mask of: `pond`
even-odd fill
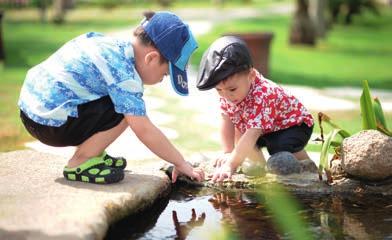
[[[208,188],[197,189],[193,188],[176,187],[167,199],[161,199],[151,208],[141,213],[125,219],[110,227],[105,239],[228,239],[229,235],[225,229],[229,229],[231,239],[291,239],[289,233],[282,232],[275,226],[273,216],[267,211],[265,199],[253,192],[239,191],[223,192]],[[296,195],[295,197],[301,209],[296,213],[304,218],[312,239],[385,239],[392,240],[392,197],[373,196],[369,198],[357,196],[345,197],[329,195],[317,196],[307,196]]]

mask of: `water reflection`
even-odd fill
[[[122,223],[112,226],[105,239],[216,239],[216,233],[223,232],[228,225],[231,234],[239,239],[290,239],[289,234],[282,232],[274,225],[274,221],[267,209],[268,199],[260,199],[255,193],[243,191],[239,192],[218,192],[211,189],[199,189],[179,188],[174,191],[169,199],[163,200],[159,206],[155,206],[147,211]],[[308,227],[315,239],[381,239],[392,240],[392,199],[374,196],[367,198],[354,195],[349,197],[329,196],[305,196],[297,195],[296,197],[302,209],[297,213],[305,219]]]
[[[245,193],[241,192],[227,192],[215,193],[209,200],[209,201],[217,211],[222,212],[222,222],[230,227],[230,228],[237,237],[241,239],[281,239],[271,222],[270,216],[266,212],[264,205],[258,204],[255,193]]]
[[[178,221],[177,211],[172,211],[172,217],[175,228],[176,234],[176,239],[186,239],[186,238],[191,230],[196,227],[201,226],[202,226],[207,215],[203,212],[197,219],[196,214],[196,212],[194,208],[192,208],[192,212],[190,220],[183,222]]]
[[[148,232],[155,228],[157,222],[160,215],[164,210],[167,206],[169,202],[169,199],[159,199],[152,207],[141,213],[139,213],[121,220],[110,227],[104,240],[111,240],[132,239],[143,238],[146,234]]]
[[[325,239],[388,239],[392,240],[392,199],[389,197],[376,196],[368,197],[363,197],[355,195],[343,198],[338,196],[326,196],[322,198],[306,198],[302,200],[308,210],[309,221],[320,238]]]

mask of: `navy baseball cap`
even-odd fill
[[[170,12],[157,12],[148,20],[144,19],[141,24],[141,25],[165,59],[167,59],[169,63],[170,76],[173,87],[178,94],[183,95],[188,95],[189,92],[188,87],[188,82],[186,70],[187,64],[191,55],[195,51],[198,46],[196,41],[189,28],[178,16]]]

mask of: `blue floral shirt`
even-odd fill
[[[82,35],[68,42],[46,60],[28,71],[26,78],[22,87],[18,104],[21,110],[30,118],[40,124],[51,126],[60,126],[64,124],[68,116],[78,117],[77,106],[109,95],[114,104],[115,112],[132,115],[146,115],[145,103],[142,98],[144,89],[141,79],[136,70],[133,49],[130,42],[111,38],[98,33],[91,32]]]

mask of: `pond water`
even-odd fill
[[[205,188],[201,189],[193,189],[182,187],[178,187],[171,193],[169,198],[160,200],[153,207],[142,213],[125,219],[110,227],[105,239],[227,239],[229,235],[224,235],[226,229],[230,229],[231,239],[290,239],[290,234],[280,231],[274,224],[274,220],[266,209],[265,202],[253,192],[238,191],[232,192],[223,192]],[[305,218],[307,227],[313,239],[383,239],[392,240],[392,198],[374,196],[367,198],[358,196],[352,197],[343,197],[327,195],[311,197],[310,196],[294,196],[301,209],[296,213]]]

